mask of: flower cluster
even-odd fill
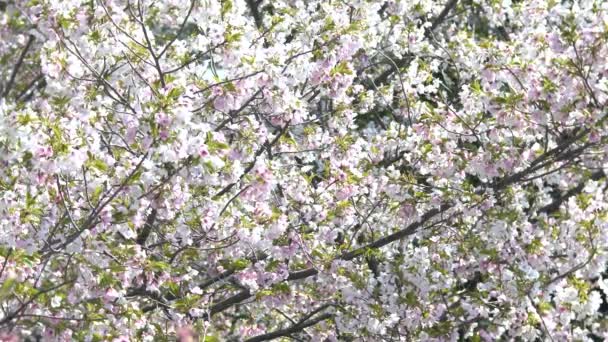
[[[284,337],[311,341],[608,340],[608,272],[607,117],[608,93],[608,5],[605,1],[303,0],[14,0],[0,4],[0,339],[13,341],[26,338],[65,341],[242,340],[261,341]]]

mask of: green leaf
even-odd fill
[[[478,80],[474,80],[471,84],[470,86],[473,91],[473,92],[478,94],[483,92],[483,90],[479,81]]]
[[[87,166],[91,167],[99,171],[106,172],[108,169],[108,165],[103,161],[99,159],[88,160]]]
[[[161,261],[150,261],[148,265],[152,271],[162,271],[170,269],[170,265],[168,263]]]
[[[226,144],[221,142],[211,140],[206,143],[207,147],[208,145],[209,152],[213,153],[218,150],[222,150],[230,148],[228,147],[230,146]]]
[[[342,61],[333,68],[331,72],[332,75],[338,74],[345,75],[349,75],[353,74],[352,70],[349,67],[347,62],[346,61]]]
[[[99,43],[101,40],[101,35],[99,31],[97,30],[93,30],[89,35],[91,40],[95,43]]]
[[[96,187],[92,194],[91,195],[91,199],[93,202],[97,202],[99,199],[103,191],[103,186],[99,185],[101,186]]]
[[[129,185],[131,185],[135,183],[140,180],[142,175],[144,171],[140,168],[131,176],[127,183]]]
[[[5,280],[0,288],[0,300],[2,300],[10,296],[14,287],[15,287],[16,283],[17,283],[15,278],[9,278]]]
[[[224,0],[222,1],[221,2],[221,14],[222,18],[229,12],[232,10],[233,6],[233,4],[231,0]]]
[[[232,261],[232,263],[230,264],[230,268],[236,271],[240,271],[246,269],[249,265],[249,260],[245,259],[239,259]]]

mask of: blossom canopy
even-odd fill
[[[607,119],[608,97],[608,2],[600,0],[272,0],[0,0],[0,339],[79,341],[289,341],[383,341],[608,340],[608,274]]]

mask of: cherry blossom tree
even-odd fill
[[[606,192],[608,73],[608,3],[601,0],[114,0],[0,0],[0,336],[6,340],[115,341],[267,341],[387,341],[608,340],[606,264],[608,256],[608,200]]]

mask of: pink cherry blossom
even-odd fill
[[[602,340],[608,336],[606,324],[608,197],[606,190],[608,73],[608,5],[603,1],[380,0],[358,1],[129,0],[0,1],[0,178],[0,340],[92,341],[97,340],[261,341],[288,338],[306,341],[387,341]]]

